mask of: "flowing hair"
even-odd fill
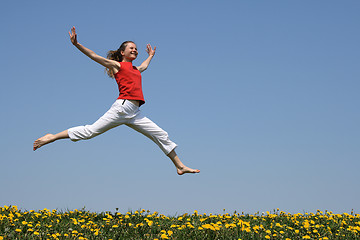
[[[108,51],[107,56],[108,59],[120,62],[122,62],[123,58],[122,54],[121,56],[121,51],[124,51],[128,43],[135,43],[132,41],[126,41],[124,42],[123,42],[119,48],[120,49],[114,50],[112,50]],[[111,70],[107,68],[105,69],[107,73],[110,78],[114,78],[114,72]]]

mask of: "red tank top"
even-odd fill
[[[139,70],[131,64],[133,63],[131,62],[120,62],[121,66],[119,71],[114,75],[117,83],[119,91],[119,95],[118,99],[138,100],[140,101],[140,105],[144,104],[145,102],[142,90],[141,74]]]

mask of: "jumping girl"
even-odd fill
[[[146,50],[149,56],[140,66],[136,67],[132,65],[132,61],[136,59],[138,54],[137,48],[134,42],[130,41],[123,42],[118,50],[108,52],[107,58],[103,58],[84,46],[78,43],[75,28],[73,26],[69,34],[72,44],[88,57],[105,67],[109,76],[116,79],[120,93],[118,98],[108,111],[94,123],[91,125],[79,126],[68,129],[56,134],[48,134],[36,140],[33,145],[33,151],[45,145],[60,139],[70,138],[73,141],[83,140],[92,138],[109,130],[120,125],[124,124],[130,127],[146,136],[156,143],[167,156],[171,159],[175,166],[179,175],[186,173],[200,173],[199,169],[192,169],[186,166],[181,162],[174,149],[178,146],[168,138],[168,134],[149,119],[141,115],[139,108],[145,102],[142,91],[141,78],[141,72],[146,70],[151,60],[155,54],[156,47],[152,48],[148,43]]]

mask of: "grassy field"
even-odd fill
[[[360,239],[360,214],[335,214],[327,211],[323,212],[319,210],[315,213],[291,214],[276,210],[271,212],[252,214],[237,213],[209,214],[199,214],[196,210],[194,213],[175,216],[167,216],[154,212],[142,210],[124,213],[112,212],[95,213],[84,210],[79,210],[60,212],[56,210],[22,211],[15,206],[0,207],[0,240],[5,239],[152,239],[184,239],[188,240],[193,239],[300,239]]]

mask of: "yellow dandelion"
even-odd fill
[[[307,235],[306,235],[301,238],[305,239],[311,239],[311,237]]]
[[[161,237],[161,239],[169,239],[167,235],[166,234],[162,234]]]
[[[22,232],[22,230],[21,229],[17,229],[14,231],[18,232]]]
[[[265,236],[266,239],[270,239],[271,237],[268,235]]]
[[[195,228],[192,224],[188,223],[187,226],[189,228]]]
[[[39,232],[36,231],[32,234],[36,235],[39,235]]]

